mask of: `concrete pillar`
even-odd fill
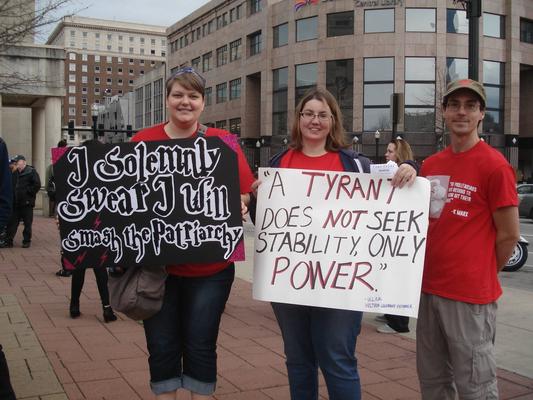
[[[0,137],[3,137],[3,133],[2,118],[3,111],[2,102],[2,96],[0,93]]]
[[[28,161],[37,171],[42,181],[45,173],[46,167],[44,155],[45,151],[45,112],[44,108],[38,107],[34,107],[32,110],[32,148],[32,159]],[[40,183],[44,186],[44,182]]]
[[[57,144],[61,139],[61,109],[62,99],[59,97],[48,97],[45,101],[45,166],[48,166],[51,162],[51,153],[50,149],[57,146]]]

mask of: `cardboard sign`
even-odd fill
[[[430,186],[426,179],[419,177],[411,188],[394,189],[388,177],[384,175],[269,168],[258,171],[261,182],[258,193],[256,220],[253,290],[254,298],[267,301],[364,311],[379,312],[416,317],[418,312],[428,221]]]
[[[152,142],[126,143],[111,145],[92,144],[68,149],[54,164],[58,204],[57,208],[60,224],[61,245],[68,264],[74,268],[103,266],[160,265],[190,263],[207,263],[225,260],[243,260],[243,232],[241,216],[237,156],[231,147],[236,145],[234,136],[222,138],[215,137]]]

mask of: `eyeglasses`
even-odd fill
[[[300,112],[300,117],[306,121],[312,121],[316,116],[320,122],[325,122],[329,120],[332,116],[332,115],[326,112],[322,112],[315,114],[314,112],[310,111],[302,111],[304,112]]]
[[[464,103],[464,104],[457,102],[449,102],[446,106],[446,108],[454,112],[459,112],[462,107],[466,113],[468,113],[477,111],[479,109],[480,105],[479,103]]]
[[[202,83],[202,84],[205,88],[206,82],[205,78],[200,75],[193,67],[187,66],[185,67],[181,67],[179,68],[171,75],[170,80],[171,80],[181,75],[188,73],[192,74],[199,78]]]

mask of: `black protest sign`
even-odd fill
[[[53,166],[57,187],[57,211],[60,223],[61,244],[67,263],[76,268],[105,266],[160,265],[191,263],[204,263],[243,259],[242,243],[243,233],[241,215],[237,155],[233,149],[237,144],[233,135],[222,138],[214,137],[153,142],[125,143],[110,145],[92,144],[69,149]]]

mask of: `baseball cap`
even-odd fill
[[[26,160],[24,156],[22,155],[17,155],[12,159],[14,162],[18,162],[20,160],[24,160],[24,161]]]
[[[480,98],[484,107],[486,104],[486,95],[485,90],[481,83],[477,81],[470,79],[461,79],[450,82],[447,86],[446,91],[443,97],[443,103],[446,104],[448,96],[457,91],[463,89],[467,89],[472,91],[477,94]]]

